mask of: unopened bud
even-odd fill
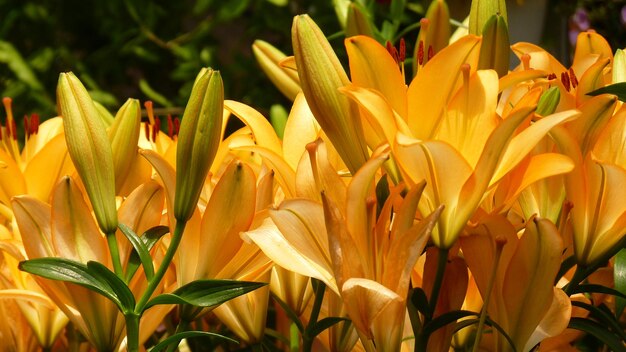
[[[98,111],[86,89],[73,73],[69,72],[60,74],[57,89],[57,101],[59,112],[63,119],[66,142],[69,154],[82,180],[90,200],[99,225],[104,233],[115,233],[118,224],[115,197],[115,184],[112,151],[105,128]]]
[[[279,64],[288,57],[279,50],[267,42],[261,40],[257,40],[253,43],[252,48],[253,52],[257,61],[264,72],[276,87],[289,99],[293,101],[299,92],[301,91],[300,84],[297,72],[288,68],[283,67]]]
[[[552,87],[545,91],[541,96],[538,103],[536,111],[537,115],[545,116],[549,115],[555,112],[560,100],[560,92],[558,87]]]
[[[478,69],[493,69],[497,72],[499,77],[502,77],[508,73],[510,50],[510,46],[508,32],[508,28],[505,19],[500,15],[492,15],[484,26],[482,34],[483,38],[480,52]]]
[[[204,68],[199,74],[192,89],[191,96],[185,109],[180,127],[176,158],[176,189],[174,207],[174,216],[179,221],[186,221],[192,216],[204,184],[209,169],[212,163],[220,143],[221,135],[224,100],[223,85],[219,71]]]
[[[112,125],[109,130],[109,138],[111,143],[114,166],[116,192],[119,192],[123,185],[137,154],[141,117],[141,107],[138,99],[128,99],[124,105],[118,111]]]

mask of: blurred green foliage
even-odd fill
[[[131,0],[95,1],[74,0],[50,1],[0,0],[0,95],[13,97],[16,116],[36,111],[45,117],[55,116],[54,92],[59,71],[74,71],[87,86],[94,99],[114,110],[128,97],[154,100],[155,106],[168,108],[184,106],[194,79],[201,67],[209,66],[220,70],[224,78],[227,98],[235,99],[267,109],[275,102],[284,102],[284,98],[270,85],[254,61],[250,46],[255,38],[264,38],[286,52],[290,52],[290,30],[292,18],[295,14],[306,12],[314,13],[317,20],[327,28],[338,31],[339,27],[330,2],[320,1],[318,5],[305,5],[305,1],[263,0],[233,0],[165,1]]]

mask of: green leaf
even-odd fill
[[[571,294],[578,293],[596,293],[607,294],[622,298],[626,298],[626,295],[614,289],[605,286],[594,284],[581,284],[576,286],[571,290]]]
[[[183,339],[195,337],[214,337],[226,340],[235,343],[239,342],[229,337],[214,333],[199,331],[187,331],[175,334],[165,339],[159,343],[149,350],[149,352],[158,352],[163,350],[169,346],[173,344],[178,344]]]
[[[156,103],[165,107],[170,107],[174,106],[167,98],[152,88],[148,82],[148,81],[143,78],[139,80],[139,88],[148,98],[152,100]]]
[[[124,314],[133,312],[135,305],[135,299],[133,293],[125,283],[113,272],[101,263],[94,261],[89,261],[87,264],[87,268],[92,275],[99,281],[107,283],[111,289],[119,299],[120,303],[119,307]]]
[[[129,227],[125,224],[119,223],[118,226],[122,232],[131,243],[135,251],[139,257],[145,273],[147,280],[150,282],[154,275],[154,268],[151,256],[147,247],[140,237]]]
[[[595,96],[603,94],[612,94],[617,96],[620,101],[625,102],[626,100],[626,82],[620,82],[622,83],[617,83],[609,85],[603,87],[586,94],[591,96]]]
[[[587,333],[592,335],[608,346],[612,351],[624,351],[623,341],[606,329],[606,327],[594,321],[588,319],[573,317],[570,321],[568,328],[579,330]]]
[[[309,332],[310,337],[312,338],[318,335],[324,331],[325,330],[342,321],[350,321],[349,319],[341,317],[327,317],[317,322],[315,325]]]
[[[112,301],[122,310],[123,306],[115,292],[110,286],[107,281],[100,280],[92,273],[86,265],[64,258],[58,258],[48,257],[46,258],[38,258],[20,262],[19,267],[20,270],[52,280],[61,281],[72,283],[85,287],[106,297]]]
[[[202,307],[215,307],[229,300],[237,297],[264,286],[268,284],[264,283],[230,280],[196,280],[183,286],[169,294],[162,294],[149,301],[144,310],[156,305],[165,304],[187,304]]]
[[[410,299],[412,303],[417,309],[421,313],[428,318],[431,318],[432,316],[429,305],[427,296],[423,289],[419,287],[413,289],[411,294]]]
[[[626,334],[620,326],[618,321],[614,318],[610,311],[604,306],[605,310],[590,304],[583,302],[575,301],[571,301],[572,306],[577,306],[587,310],[591,313],[593,318],[597,320],[601,325],[605,326],[606,329],[610,328],[618,334],[622,339],[626,339]]]
[[[8,42],[0,40],[0,62],[7,64],[9,68],[21,82],[23,82],[28,85],[30,89],[37,91],[44,91],[43,85],[42,85],[31,68],[14,46]]]
[[[144,243],[148,251],[150,251],[160,238],[169,232],[169,227],[165,226],[156,226],[149,229],[140,237]],[[129,283],[132,278],[141,264],[141,260],[137,252],[133,251],[129,257],[124,280]]]
[[[626,248],[619,251],[615,258],[613,270],[614,270],[614,281],[615,289],[622,294],[626,294]],[[618,296],[616,299],[616,317],[620,318],[626,306],[626,299]]]
[[[485,321],[487,325],[491,326],[497,330],[507,341],[511,347],[512,351],[517,352],[516,348],[512,339],[511,338],[501,326],[494,321],[487,317]]]
[[[424,329],[425,334],[429,335],[441,328],[462,318],[470,316],[479,316],[479,314],[475,312],[460,310],[448,312],[438,316],[428,323],[426,325]]]

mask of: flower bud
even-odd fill
[[[560,100],[560,92],[558,87],[551,87],[542,94],[539,100],[537,107],[536,114],[543,116],[549,115],[555,112]]]
[[[501,15],[506,25],[508,23],[506,5],[505,0],[472,0],[470,12],[469,27],[469,34],[480,35],[483,33],[486,23],[490,20],[493,15]]]
[[[219,72],[211,69],[203,69],[199,74],[195,82],[181,122],[176,157],[176,189],[174,205],[174,216],[179,221],[187,221],[192,215],[197,203],[209,169],[219,146],[221,135],[224,99],[222,79]]]
[[[493,69],[497,72],[499,77],[502,77],[508,73],[510,51],[510,47],[507,24],[503,16],[496,14],[489,18],[485,24],[482,32],[483,38],[479,58],[478,69]]]
[[[124,183],[137,154],[141,117],[141,108],[138,99],[128,99],[124,105],[119,109],[111,126],[108,133],[112,149],[114,168],[116,193],[120,191]]]
[[[368,158],[368,153],[364,138],[358,107],[351,102],[348,97],[339,92],[338,88],[347,86],[350,82],[339,60],[322,32],[312,19],[306,15],[301,15],[294,18],[292,29],[292,43],[302,89],[308,104],[314,116],[329,138],[350,171],[354,174]]]
[[[115,184],[112,151],[105,128],[98,111],[84,86],[72,72],[60,74],[57,89],[57,101],[59,113],[63,118],[66,142],[69,154],[85,187],[101,230],[105,233],[114,233],[118,225],[115,197]]]
[[[374,32],[373,27],[372,20],[368,13],[364,10],[363,6],[357,3],[350,3],[348,7],[347,16],[346,27],[345,29],[346,37],[349,37],[357,35],[365,35],[370,37],[374,37]]]
[[[612,82],[613,84],[617,83],[626,82],[626,55],[623,50],[619,49],[618,48],[614,56],[612,74]]]
[[[261,40],[257,40],[252,44],[252,49],[256,59],[263,71],[276,87],[289,99],[293,101],[298,93],[301,91],[298,75],[296,71],[281,66],[279,63],[288,57],[279,50],[267,42]]]

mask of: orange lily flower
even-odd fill
[[[468,235],[459,237],[463,254],[484,300],[489,299],[486,309],[491,319],[498,323],[511,339],[513,346],[508,343],[501,334],[494,332],[492,350],[502,351],[528,351],[544,338],[560,334],[567,326],[571,313],[571,304],[569,298],[562,290],[554,287],[554,281],[560,266],[563,243],[555,226],[548,220],[536,218],[529,219],[522,235],[518,237],[517,232],[511,223],[501,215],[491,215],[480,220],[475,226],[468,230]]]

